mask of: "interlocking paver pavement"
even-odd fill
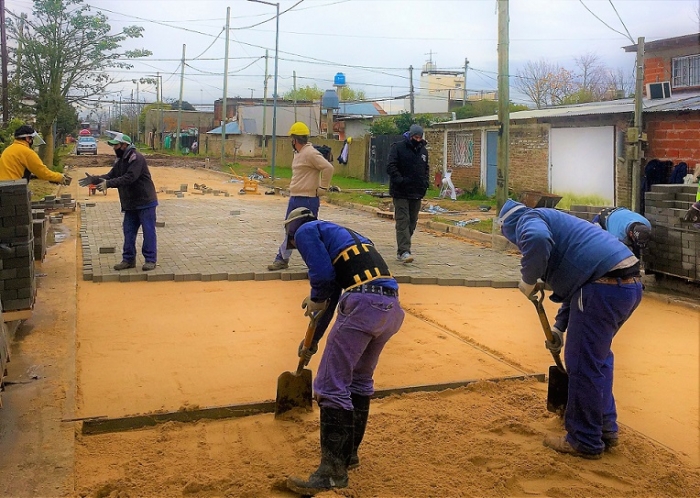
[[[297,252],[292,255],[289,269],[270,273],[266,266],[272,262],[283,237],[282,213],[279,204],[247,203],[243,198],[226,199],[189,201],[185,199],[174,199],[161,202],[157,209],[158,222],[165,222],[165,226],[157,228],[158,244],[158,267],[150,272],[141,272],[142,256],[138,255],[136,268],[117,272],[112,267],[121,260],[122,232],[122,216],[118,203],[104,202],[91,206],[81,205],[81,234],[84,260],[83,278],[97,282],[114,281],[130,282],[135,281],[241,280],[306,279],[306,267]],[[393,220],[378,217],[372,213],[323,203],[320,211],[321,217],[351,228],[372,239],[399,282],[419,284],[514,287],[519,279],[519,258],[424,229],[420,224],[412,240],[412,252],[416,261],[405,265],[395,260],[395,236]],[[104,247],[116,247],[115,253],[104,252]],[[136,251],[140,251],[142,237],[139,233]]]

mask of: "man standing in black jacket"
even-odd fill
[[[390,178],[390,194],[393,198],[395,225],[397,245],[397,259],[404,263],[411,263],[414,259],[411,252],[411,239],[416,227],[422,199],[425,195],[429,184],[429,176],[428,153],[426,147],[426,142],[423,138],[423,130],[421,126],[413,123],[408,132],[404,133],[405,140],[392,144],[388,159],[387,172]]]
[[[79,181],[80,186],[96,185],[98,190],[104,191],[108,188],[117,188],[124,217],[123,224],[124,240],[122,261],[113,267],[116,271],[134,268],[136,263],[136,237],[140,226],[143,232],[142,253],[146,261],[141,270],[148,271],[155,269],[157,264],[157,245],[155,228],[157,199],[156,192],[145,157],[137,151],[130,138],[126,135],[119,133],[107,143],[113,146],[117,158],[112,168],[106,175],[94,176],[87,175]]]

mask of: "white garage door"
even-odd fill
[[[558,194],[571,194],[577,196],[599,196],[606,200],[606,204],[612,205],[614,201],[614,194],[615,134],[613,125],[602,127],[574,128],[550,128],[550,165],[552,192]]]

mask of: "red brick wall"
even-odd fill
[[[649,58],[645,58],[644,63],[644,85],[655,82],[668,81],[671,79],[670,69],[671,67],[671,60],[667,57],[651,57]],[[646,93],[646,86],[643,91]]]
[[[517,192],[524,190],[531,190],[548,191],[549,136],[548,125],[532,124],[511,125],[510,129],[511,135],[509,181],[511,187]],[[458,128],[448,128],[447,137],[447,168],[453,170],[452,179],[455,186],[465,190],[470,190],[476,185],[481,187],[482,151],[482,128],[462,126]],[[471,133],[474,141],[474,157],[472,166],[455,166],[453,162],[453,150],[456,133]],[[443,128],[437,128],[426,132],[426,139],[430,145],[431,181],[436,171],[441,171],[443,162]]]
[[[549,126],[540,124],[527,124],[525,125],[511,125],[510,130],[511,137],[510,146],[510,157],[509,180],[510,187],[517,193],[523,190],[535,190],[545,192],[549,191],[548,173],[549,165]]]
[[[700,160],[700,111],[690,111],[682,114],[657,112],[645,115],[645,125],[648,141],[648,146],[644,156],[648,160],[653,159],[670,160],[676,163],[683,161],[692,169]]]
[[[481,129],[472,129],[474,130],[464,129],[466,130],[452,131],[448,132],[447,143],[447,155],[448,159],[447,164],[448,169],[452,169],[452,179],[455,186],[467,190],[471,190],[475,186],[479,189],[481,180]],[[454,155],[453,151],[454,147],[455,137],[457,133],[462,133],[471,134],[474,143],[473,152],[474,156],[471,166],[454,166]]]

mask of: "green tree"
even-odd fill
[[[473,117],[488,116],[497,114],[498,110],[498,101],[492,100],[481,100],[469,102],[464,106],[455,109],[456,119],[465,119]],[[524,105],[511,103],[509,107],[510,112],[514,112],[528,109],[528,107]]]
[[[300,87],[295,90],[291,90],[283,94],[283,98],[286,100],[309,101],[313,101],[320,100],[324,92],[318,86],[314,84],[313,86],[308,86]]]
[[[143,27],[127,26],[114,35],[106,17],[102,12],[91,13],[92,6],[82,4],[82,0],[33,0],[32,14],[8,11],[7,24],[8,38],[14,41],[15,47],[9,50],[14,68],[14,78],[21,89],[23,100],[33,102],[30,106],[36,116],[36,125],[48,144],[41,151],[45,164],[52,164],[54,150],[52,126],[57,119],[64,102],[70,104],[84,103],[91,99],[105,94],[108,86],[115,81],[107,71],[111,68],[129,69],[133,67],[123,60],[151,55],[149,50],[119,50],[124,40],[142,36]]]
[[[187,101],[182,100],[182,110],[187,111],[196,111],[196,108],[191,104]],[[171,110],[178,110],[180,107],[180,101],[178,100],[171,100]]]
[[[374,119],[368,128],[368,132],[373,136],[386,135],[398,135],[399,131],[396,125],[395,120],[393,116],[387,116]]]
[[[321,99],[325,91],[321,89],[315,84],[312,86],[306,86],[291,90],[283,94],[283,98],[286,100],[292,100],[313,101],[317,101]],[[358,90],[354,90],[346,85],[345,87],[341,87],[339,98],[340,101],[359,101],[367,99],[364,91]]]
[[[439,120],[428,114],[423,114],[415,115],[408,112],[403,112],[398,115],[392,116],[387,116],[375,119],[368,128],[370,135],[395,135],[407,132],[412,124],[420,124],[424,129],[441,120]]]
[[[364,91],[360,90],[354,90],[347,86],[341,87],[339,99],[346,102],[351,101],[362,101],[366,99],[366,95]]]
[[[158,130],[155,127],[151,130],[146,130],[146,116],[150,110],[172,110],[172,104],[163,102],[154,102],[156,103],[146,104],[139,115],[138,121],[139,125],[139,129],[142,133],[146,133],[149,131],[155,134]]]
[[[57,145],[63,143],[66,135],[75,133],[79,126],[80,122],[77,112],[73,106],[64,100],[59,109],[56,119],[56,125]]]

